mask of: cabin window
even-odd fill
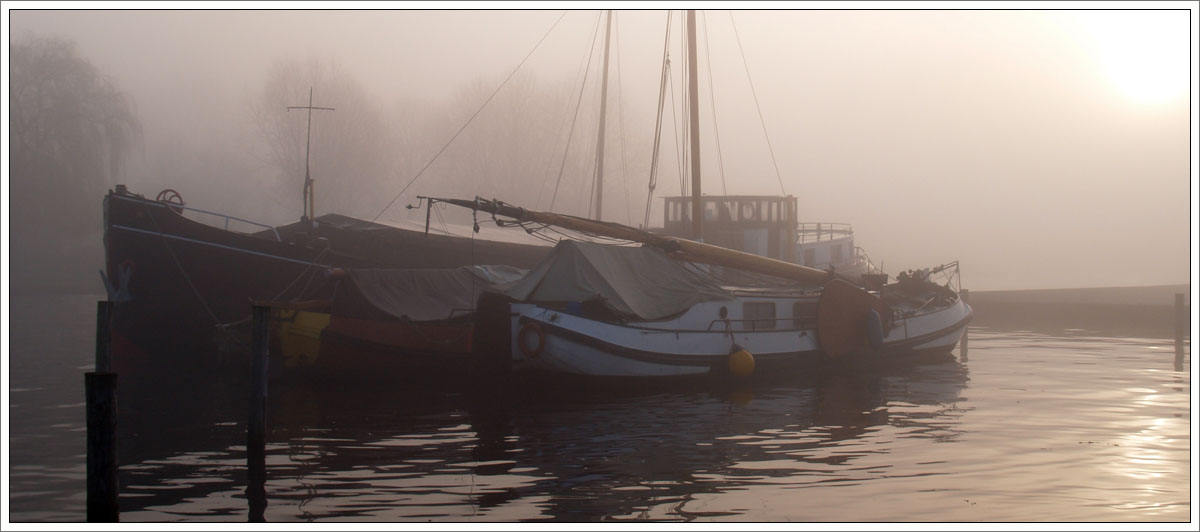
[[[802,301],[793,303],[793,326],[796,328],[806,328],[814,326],[816,322],[817,308],[817,303],[814,301]]]
[[[838,263],[842,261],[843,257],[843,251],[842,246],[832,246],[832,254],[831,263]]]
[[[755,221],[757,217],[755,211],[755,204],[751,201],[741,201],[739,204],[739,218],[746,221]]]
[[[809,248],[803,250],[804,265],[812,267],[816,265],[815,254],[815,249]]]
[[[743,304],[743,326],[751,330],[768,330],[775,329],[775,315],[776,317],[775,304],[772,302],[747,302]]]

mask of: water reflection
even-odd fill
[[[1048,522],[1187,521],[1190,511],[1190,356],[1176,369],[1170,337],[1117,337],[1085,327],[1051,333],[973,327],[970,361],[934,360],[859,374],[845,372],[734,385],[591,387],[565,381],[481,387],[476,383],[436,382],[427,375],[382,376],[373,383],[335,381],[320,375],[271,383],[266,521],[597,521],[610,520]],[[122,371],[119,382],[122,521],[247,521],[246,480],[247,366],[223,372],[178,369]],[[16,300],[24,314],[12,316],[9,502],[14,522],[84,520],[83,372],[91,367],[95,297]]]
[[[488,521],[538,520],[591,521],[620,518],[686,520],[742,513],[751,509],[711,512],[690,507],[699,495],[751,489],[758,485],[785,484],[797,487],[835,482],[857,482],[888,475],[889,454],[900,439],[954,440],[962,431],[955,427],[956,405],[967,382],[967,368],[950,358],[862,373],[840,372],[800,377],[790,381],[708,382],[666,386],[536,380],[501,384],[473,382],[459,386],[431,385],[412,379],[345,386],[341,383],[273,383],[269,400],[268,495],[267,520]],[[224,519],[245,514],[244,425],[233,402],[203,428],[172,415],[159,421],[180,426],[158,430],[155,445],[134,445],[122,473],[122,520]],[[177,403],[198,398],[211,409],[210,394],[175,394]],[[177,479],[164,486],[151,478]],[[164,458],[148,456],[171,448]],[[189,409],[173,405],[166,412]]]

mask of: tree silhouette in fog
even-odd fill
[[[103,193],[123,173],[128,156],[141,140],[141,127],[130,98],[78,52],[74,42],[58,38],[29,36],[10,45],[10,171],[9,198],[14,275],[42,273],[55,269],[34,265],[48,259],[64,262],[79,259],[82,253],[98,250],[102,224],[101,209]],[[93,244],[94,250],[80,250],[80,241]]]
[[[586,116],[577,122],[573,118],[576,95],[570,86],[562,82],[556,83],[523,73],[516,76],[500,90],[430,171],[431,177],[462,193],[499,199],[530,208],[548,208],[561,168],[564,184],[559,190],[556,207],[567,205],[563,198],[570,197],[586,212],[590,172],[594,164],[595,146],[595,110],[586,105],[582,111]],[[451,103],[444,112],[446,122],[457,124],[476,110],[496,89],[497,81],[479,78],[453,92]],[[436,183],[418,187],[438,196]]]
[[[266,81],[251,101],[251,113],[264,141],[261,158],[277,171],[277,178],[285,191],[294,190],[296,219],[302,214],[302,189],[305,174],[307,110],[288,110],[288,106],[307,106],[311,87],[314,107],[334,107],[335,111],[313,111],[309,160],[310,175],[315,180],[314,189],[316,216],[332,212],[367,218],[380,207],[378,198],[390,189],[380,187],[392,176],[397,157],[393,131],[389,126],[380,105],[373,101],[361,85],[335,61],[310,58],[303,60],[289,59],[276,61],[269,70]]]

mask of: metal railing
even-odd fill
[[[817,223],[806,222],[797,224],[797,232],[800,243],[813,242],[824,240],[830,240],[847,236],[852,236],[854,233],[851,224],[843,223]]]
[[[127,199],[157,206],[165,206],[169,208],[183,210],[200,213],[224,219],[224,229],[229,230],[230,219],[258,227],[271,230],[277,241],[283,242],[276,228],[272,226],[233,216],[191,207],[181,204],[159,201],[154,201],[141,198],[131,198],[127,197]]]
[[[816,316],[794,316],[792,317],[777,317],[773,318],[715,319],[711,321],[706,330],[713,331],[715,325],[730,326],[726,329],[718,329],[719,332],[770,331],[778,331],[801,330],[816,327]],[[771,322],[771,327],[759,327],[764,322]],[[740,329],[733,327],[734,324],[741,325]],[[784,326],[780,326],[781,322]]]

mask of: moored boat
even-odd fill
[[[445,202],[512,218],[519,223],[551,223],[584,233],[641,242],[639,247],[565,240],[525,277],[497,291],[508,304],[481,304],[479,322],[507,323],[507,330],[481,349],[493,349],[515,369],[604,377],[676,377],[715,374],[747,375],[782,368],[840,360],[894,359],[908,355],[951,351],[957,344],[973,313],[958,294],[958,263],[944,264],[869,290],[837,274],[704,243],[662,236],[613,223],[526,210],[494,201],[431,198],[431,202]],[[724,285],[710,268],[714,266],[755,275],[760,282],[753,286]]]
[[[246,349],[250,311],[255,303],[276,306],[275,318],[301,316],[305,325],[287,331],[301,334],[318,326],[322,319],[330,322],[321,332],[369,341],[416,353],[430,353],[437,344],[458,352],[469,351],[469,344],[444,341],[446,337],[461,338],[471,325],[461,312],[406,320],[379,310],[360,294],[349,295],[356,283],[338,276],[338,272],[378,270],[451,270],[483,263],[531,267],[550,247],[422,233],[333,214],[275,227],[187,206],[173,190],[150,200],[119,185],[104,198],[106,269],[102,273],[111,300],[116,302],[113,319],[114,364],[127,368],[212,362],[223,348]],[[334,319],[310,315],[334,308],[320,303],[334,301],[341,314]],[[392,331],[375,333],[395,321],[411,332]],[[473,293],[450,293],[443,290],[442,297],[458,296],[473,302]],[[429,338],[442,338],[431,345]]]

